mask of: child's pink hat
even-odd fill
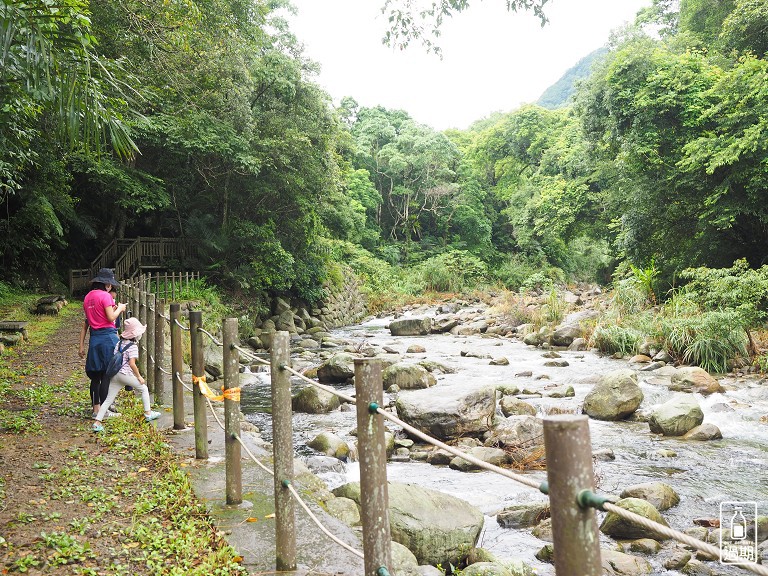
[[[138,318],[135,317],[127,318],[124,324],[124,328],[121,337],[126,340],[139,339],[146,329],[146,325],[142,325]]]

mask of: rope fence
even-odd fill
[[[355,398],[323,384],[290,367],[289,333],[277,331],[273,335],[269,361],[237,343],[237,319],[227,318],[222,326],[223,342],[202,327],[202,312],[189,311],[189,326],[180,323],[180,306],[172,302],[169,315],[164,315],[163,302],[134,288],[130,293],[131,302],[148,325],[146,344],[140,349],[144,370],[153,370],[155,401],[161,401],[163,375],[172,376],[174,429],[186,429],[183,391],[189,391],[193,397],[196,459],[207,459],[207,411],[212,414],[218,426],[225,432],[226,504],[242,504],[241,448],[253,462],[274,477],[276,532],[276,565],[278,570],[296,570],[296,540],[293,502],[297,503],[328,538],[365,562],[365,576],[387,576],[391,560],[386,471],[385,420],[409,435],[489,472],[497,474],[548,496],[552,519],[556,574],[598,576],[602,571],[595,510],[611,513],[662,536],[714,557],[761,576],[768,576],[768,568],[756,563],[743,561],[713,545],[624,509],[614,503],[617,497],[595,493],[591,445],[587,416],[577,415],[550,416],[544,419],[544,442],[547,461],[547,481],[541,481],[489,463],[433,437],[410,425],[382,407],[383,386],[380,360],[355,359]],[[293,461],[291,387],[292,376],[357,407],[357,414],[363,535],[363,553],[344,542],[327,529],[300,496],[293,485]],[[257,459],[240,435],[240,396],[239,377],[241,360],[270,366],[272,388],[273,452],[274,468],[270,469]],[[202,335],[207,336],[224,353],[224,378],[220,394],[210,388],[205,374]],[[181,331],[190,332],[192,386],[184,382]],[[164,351],[157,341],[162,340],[166,323],[170,332],[171,348],[171,370],[164,369]],[[212,402],[224,402],[224,422],[219,417]],[[155,327],[150,337],[149,322]]]

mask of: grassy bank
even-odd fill
[[[122,417],[111,419],[103,436],[90,433],[88,386],[76,348],[82,310],[77,302],[66,306],[58,316],[33,316],[26,311],[37,296],[15,294],[0,301],[0,319],[28,320],[29,341],[6,350],[0,358],[0,459],[5,464],[0,472],[0,545],[3,573],[73,574],[92,575],[224,575],[245,573],[236,552],[226,544],[192,490],[182,464],[156,428],[144,422],[139,403],[130,397],[120,406]]]

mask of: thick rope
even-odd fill
[[[207,335],[217,346],[223,347],[223,343],[219,341],[209,332],[201,327],[198,327],[198,331],[203,333]]]
[[[323,385],[318,382],[307,377],[301,373],[288,366],[281,366],[286,370],[297,377],[319,389],[329,392],[345,400],[350,403],[355,404],[356,402],[354,398],[342,393],[331,387]]]
[[[287,487],[288,489],[299,504],[320,529],[332,540],[344,548],[364,560],[364,554],[353,548],[339,539],[323,526],[323,525],[312,512],[301,498],[291,483],[287,483]]]
[[[181,324],[178,320],[179,319],[174,319],[174,323],[178,326],[183,330],[188,331],[190,330],[190,328]]]
[[[715,557],[720,557],[722,551],[717,547],[701,541],[693,537],[653,521],[609,502],[605,502],[601,507],[605,510],[614,513],[624,518],[651,530],[663,536],[676,540],[703,552]],[[768,567],[764,567],[751,562],[743,562],[737,566],[763,576],[768,576]],[[724,556],[724,560],[737,560],[735,558]]]

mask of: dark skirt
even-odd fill
[[[117,328],[102,328],[104,329],[91,330],[85,368],[87,372],[103,372],[114,353],[114,349],[118,341]]]

